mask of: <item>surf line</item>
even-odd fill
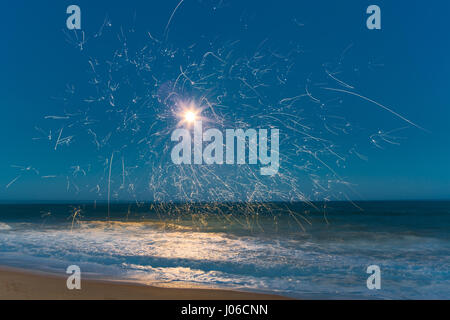
[[[198,165],[205,164],[209,165],[216,164],[220,165],[225,164],[229,165],[238,164],[246,164],[246,147],[248,139],[248,164],[255,165],[259,162],[262,166],[260,169],[260,174],[270,176],[277,174],[279,169],[279,129],[270,129],[270,155],[268,148],[269,141],[267,129],[248,129],[244,131],[243,129],[225,129],[225,145],[224,142],[224,135],[220,130],[213,128],[207,130],[203,133],[203,125],[201,120],[194,121],[193,132],[193,138],[189,129],[181,128],[174,130],[171,136],[171,141],[178,142],[173,148],[171,152],[171,158],[173,163],[177,165],[186,164],[193,164]],[[204,142],[210,142],[204,149],[203,147]],[[192,148],[193,150],[193,162],[192,159]]]

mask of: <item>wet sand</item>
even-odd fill
[[[5,267],[0,267],[0,300],[15,300],[19,299],[34,300],[152,300],[265,300],[274,300],[287,299],[280,296],[238,291],[215,289],[185,288],[166,288],[115,281],[110,281],[86,279],[81,281],[81,290],[67,290],[66,281],[68,276],[31,272],[24,270]]]

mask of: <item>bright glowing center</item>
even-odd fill
[[[191,111],[187,111],[185,114],[185,121],[189,123],[193,123],[196,119],[196,115],[195,113]]]

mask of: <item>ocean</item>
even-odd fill
[[[237,204],[229,203],[213,204],[209,203],[187,204],[114,203],[109,206],[105,203],[40,203],[0,204],[0,265],[63,274],[69,265],[79,265],[83,277],[120,280],[171,287],[195,286],[231,289],[278,294],[296,298],[341,299],[450,299],[450,201],[382,201],[377,202],[281,203]],[[372,265],[380,266],[381,273],[381,290],[368,290],[366,283],[368,277],[367,268]]]

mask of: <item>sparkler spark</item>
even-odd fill
[[[78,161],[77,172],[85,174],[67,174],[67,187],[76,192],[84,192],[97,199],[112,201],[121,199],[152,202],[152,208],[160,213],[169,210],[181,214],[202,212],[194,204],[200,201],[208,204],[204,211],[218,214],[230,223],[236,220],[223,209],[229,202],[243,215],[253,216],[264,210],[275,213],[284,211],[295,217],[298,224],[309,220],[302,213],[273,207],[267,202],[276,201],[287,203],[306,200],[313,210],[326,210],[311,204],[313,200],[345,200],[354,197],[355,193],[341,171],[353,161],[368,159],[358,149],[362,144],[373,145],[382,141],[393,145],[399,142],[387,134],[373,134],[380,131],[378,124],[362,132],[364,113],[356,126],[347,118],[344,98],[350,95],[364,102],[372,102],[412,126],[418,127],[415,123],[374,101],[346,90],[332,89],[335,84],[357,91],[357,83],[350,85],[341,80],[351,78],[342,70],[345,61],[341,58],[338,63],[326,62],[317,66],[317,71],[303,79],[298,76],[311,61],[305,61],[301,44],[292,40],[287,47],[280,48],[268,38],[256,46],[252,54],[239,39],[215,40],[199,37],[198,42],[181,49],[168,42],[167,35],[176,11],[184,1],[180,1],[170,17],[164,32],[164,40],[159,41],[146,30],[141,36],[138,29],[121,27],[113,29],[109,19],[105,19],[98,34],[74,39],[87,58],[86,65],[88,79],[76,89],[71,85],[62,98],[66,112],[57,116],[47,115],[46,121],[54,121],[53,127],[38,130],[41,135],[53,132],[52,139],[35,140],[50,143],[54,151],[71,152],[69,147],[81,142],[86,154],[93,155],[87,160],[76,153],[69,155],[68,171],[73,172],[73,162]],[[174,129],[181,126],[191,126],[200,119],[206,128],[212,125],[219,130],[230,128],[280,128],[280,161],[283,165],[276,176],[261,176],[255,167],[247,164],[237,164],[226,168],[214,166],[178,166],[173,164],[170,158],[171,145],[170,136]],[[111,48],[90,45],[107,37],[118,39],[119,45]],[[186,203],[182,213],[180,207],[169,207],[176,202]],[[381,131],[389,133],[398,125],[394,125]],[[116,155],[128,161],[112,161]],[[249,218],[246,224],[258,223]]]
[[[197,103],[195,101],[191,100],[190,102],[183,101],[179,101],[175,104],[177,105],[179,110],[178,111],[176,115],[177,117],[181,119],[178,125],[180,126],[185,125],[190,126],[199,120],[207,120],[203,117],[201,117],[201,112],[202,114],[203,109],[199,107]]]
[[[196,118],[197,118],[196,114],[192,111],[187,111],[184,116],[186,122],[191,123],[195,122]]]

